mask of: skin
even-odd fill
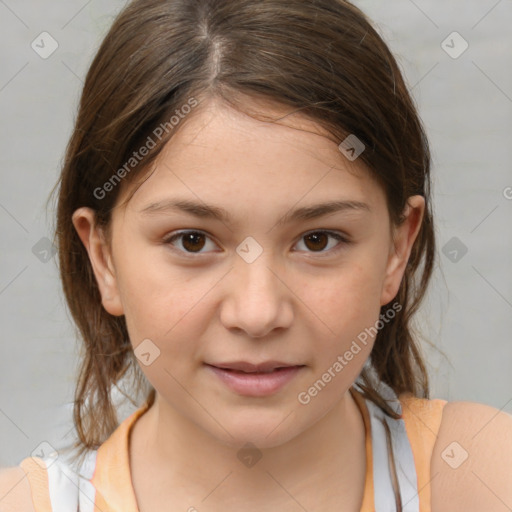
[[[203,510],[298,510],[297,502],[311,510],[359,510],[363,495],[365,471],[364,423],[349,390],[372,350],[373,338],[306,406],[296,399],[326,372],[360,334],[379,320],[380,306],[393,303],[424,214],[424,197],[409,197],[405,223],[395,230],[394,241],[384,192],[359,161],[349,162],[316,124],[295,113],[278,124],[261,122],[213,101],[202,103],[169,142],[149,177],[126,205],[113,210],[111,241],[94,224],[94,211],[82,207],[73,214],[74,225],[89,254],[105,308],[111,315],[125,315],[133,349],[147,338],[160,350],[159,358],[141,368],[158,393],[155,404],[132,428],[130,462],[135,493],[141,510],[158,510],[171,505],[187,510],[194,505]],[[270,397],[246,397],[231,391],[203,364],[240,360],[259,362],[272,359],[305,366],[286,386]],[[144,215],[141,210],[152,203],[174,197],[222,206],[233,217],[231,222],[196,217],[176,210]],[[346,211],[280,225],[276,223],[294,208],[340,199],[366,202],[370,211]],[[237,451],[248,442],[254,443],[263,457],[250,469],[237,459]],[[187,252],[182,238],[165,242],[179,230],[197,230],[206,235],[193,245],[199,253]],[[250,235],[264,251],[249,264],[235,250]],[[348,245],[331,237],[310,242],[304,235],[329,230],[348,237]],[[282,117],[280,106],[267,104],[266,113]],[[120,205],[130,188],[126,187],[118,201]]]

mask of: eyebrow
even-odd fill
[[[226,223],[231,223],[231,216],[225,209],[219,206],[205,204],[183,199],[169,199],[149,204],[139,212],[144,215],[163,214],[167,214],[178,211],[184,212],[200,218],[211,218]],[[301,207],[288,212],[278,221],[277,225],[283,225],[294,221],[315,219],[330,214],[338,213],[361,212],[371,213],[371,209],[368,204],[360,201],[350,200],[334,200],[326,202],[308,206]]]

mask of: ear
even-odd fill
[[[102,303],[106,311],[115,316],[122,316],[124,312],[120,298],[113,260],[110,247],[106,239],[104,231],[96,225],[96,219],[94,209],[82,207],[76,210],[72,216],[72,222],[79,236],[87,251],[91,264],[100,292],[102,299]]]
[[[425,200],[423,196],[419,195],[408,197],[407,205],[404,211],[405,220],[400,226],[391,228],[394,234],[390,250],[386,269],[386,273],[382,288],[381,305],[387,304],[395,298],[398,292],[412,248],[421,227],[425,208]]]

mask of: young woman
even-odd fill
[[[60,181],[57,226],[61,276],[67,301],[84,343],[84,354],[77,385],[74,417],[78,438],[72,459],[62,453],[27,458],[0,476],[0,502],[5,510],[45,512],[67,510],[114,512],[159,511],[437,511],[512,510],[512,417],[486,405],[430,399],[425,363],[409,322],[425,294],[434,265],[435,241],[430,192],[430,158],[427,139],[394,57],[361,11],[342,0],[137,0],[125,6],[108,33],[88,73]],[[132,369],[136,372],[130,397],[147,391],[137,410],[119,424],[111,392]]]

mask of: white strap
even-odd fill
[[[411,446],[406,432],[404,419],[400,419],[394,420],[386,415],[385,419],[390,429],[394,456],[401,498],[403,512],[419,512],[419,500],[417,484],[417,474]]]
[[[373,462],[374,499],[376,512],[383,511],[388,512],[396,510],[395,496],[392,484],[392,478],[389,465],[388,451],[385,428],[382,422],[383,418],[383,411],[370,400],[365,400],[370,414]]]
[[[79,475],[79,506],[79,512],[94,512],[94,506],[96,494],[96,490],[90,480],[92,479],[96,465],[96,461],[97,451],[92,451],[86,456]]]
[[[81,512],[93,512],[96,491],[90,480],[93,476],[96,460],[96,450],[88,453],[78,474],[72,470],[68,463],[60,459],[57,452],[55,452],[43,459],[46,466],[48,475],[50,500],[52,508],[52,512],[73,512],[78,510]]]
[[[374,497],[376,512],[389,512],[397,509],[393,487],[391,469],[389,460],[387,434],[385,423],[389,428],[392,452],[403,512],[419,512],[419,501],[417,483],[417,474],[412,450],[403,419],[393,419],[369,399],[365,398],[371,421],[371,431],[373,458]],[[378,386],[379,393],[398,414],[402,415],[402,407],[394,391],[382,381]],[[356,381],[355,385],[361,389]]]

